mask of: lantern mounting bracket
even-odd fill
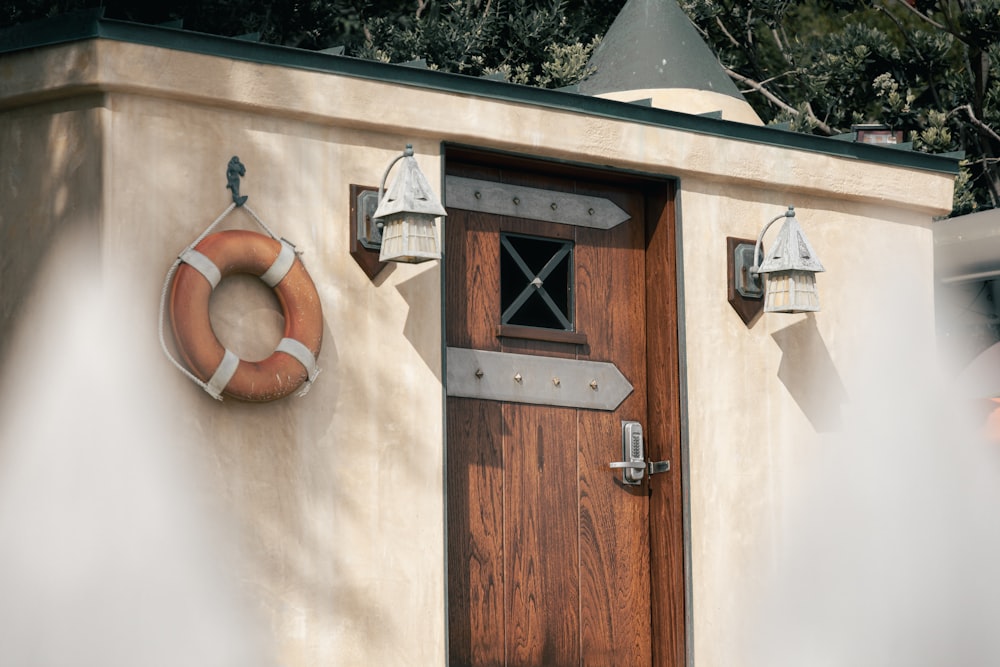
[[[759,276],[752,271],[755,239],[727,237],[727,245],[726,254],[728,262],[728,301],[747,327],[751,327],[763,311],[763,287]]]
[[[784,218],[795,218],[794,206],[789,206],[787,210],[780,215],[776,216],[767,223],[765,225],[759,234],[754,249],[753,263],[751,273],[756,276],[757,275],[761,265],[762,241],[767,230],[777,221]]]
[[[358,264],[371,281],[388,265],[379,260],[381,232],[376,226],[372,218],[377,206],[378,186],[350,184],[349,237],[349,251],[351,256]]]

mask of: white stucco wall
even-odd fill
[[[683,208],[698,213],[704,224],[684,225],[686,361],[695,665],[814,664],[825,655],[849,662],[878,643],[860,645],[853,618],[867,618],[865,604],[878,595],[859,575],[869,567],[840,557],[858,550],[870,564],[902,555],[891,549],[880,553],[877,542],[857,543],[865,519],[896,502],[858,485],[858,476],[872,475],[868,482],[917,473],[909,492],[930,480],[909,468],[905,457],[928,456],[915,440],[905,441],[921,414],[887,409],[898,401],[916,398],[932,379],[935,354],[931,273],[933,254],[929,223],[892,207],[686,179],[682,184]],[[725,235],[754,239],[765,221],[783,212],[779,202],[794,203],[798,219],[827,271],[817,276],[822,310],[817,314],[763,315],[748,329],[726,302],[720,270],[725,266]],[[886,460],[872,450],[872,417],[896,433],[879,432]],[[871,627],[889,644],[889,627],[882,620]],[[826,555],[803,556],[821,543],[828,545]],[[903,572],[909,566],[899,561],[889,569]],[[858,606],[843,610],[846,599]]]
[[[295,243],[320,295],[325,323],[320,376],[308,395],[262,405],[229,400],[218,406],[177,374],[168,391],[179,400],[229,506],[243,528],[248,579],[256,589],[279,640],[282,665],[440,663],[444,635],[442,615],[424,611],[443,608],[442,412],[440,275],[437,262],[419,266],[393,265],[372,282],[348,255],[349,183],[377,185],[387,164],[402,150],[407,138],[250,115],[235,123],[233,112],[132,95],[114,95],[109,99],[107,162],[107,214],[102,246],[109,263],[122,261],[121,273],[149,283],[144,292],[155,303],[171,254],[191,242],[229,203],[224,181],[226,151],[237,154],[248,169],[241,188],[254,212],[278,234]],[[213,297],[217,333],[239,356],[264,358],[281,337],[282,322],[273,297],[254,280],[225,285]],[[415,142],[415,149],[438,192],[437,143]],[[220,228],[257,228],[249,217],[237,210]],[[145,173],[144,187],[136,187],[133,175]],[[148,328],[142,339],[155,341],[155,332]],[[150,165],[149,156],[164,156]]]
[[[393,266],[371,282],[348,255],[349,184],[377,185],[387,162],[412,142],[423,170],[440,193],[441,141],[679,178],[687,465],[690,525],[691,649],[697,666],[743,665],[758,602],[789,537],[797,478],[814,472],[851,402],[870,382],[863,360],[879,359],[881,337],[904,334],[921,351],[933,343],[931,218],[950,208],[952,181],[947,175],[427,89],[102,40],[12,54],[0,58],[0,199],[10,203],[0,216],[3,238],[42,254],[62,227],[77,219],[98,238],[100,270],[108,281],[129,283],[136,293],[121,315],[143,357],[159,370],[131,390],[160,395],[177,441],[199,466],[202,494],[227,522],[238,557],[231,573],[273,638],[276,664],[299,667],[326,664],[432,665],[445,663],[444,532],[440,266]],[[241,188],[257,215],[297,245],[321,295],[325,325],[320,378],[307,396],[264,405],[214,402],[166,364],[156,338],[156,314],[164,275],[175,255],[229,204],[224,165],[236,153],[248,168]],[[764,317],[748,330],[726,302],[725,236],[750,237],[791,203],[828,272],[818,277],[823,311],[815,315]],[[220,335],[246,356],[266,352],[281,334],[274,302],[255,282],[234,280],[221,288],[212,309]],[[32,327],[31,308],[17,308],[29,271],[4,247],[3,330]],[[251,225],[239,211],[227,223]]]
[[[602,93],[599,97],[626,102],[634,102],[648,99],[652,107],[679,111],[691,114],[705,114],[720,113],[723,119],[755,125],[763,125],[762,121],[750,105],[743,99],[712,91],[683,88],[681,89],[643,89]]]
[[[349,184],[377,185],[387,164],[411,141],[432,185],[440,192],[437,142],[257,114],[130,92],[71,97],[66,101],[5,112],[4,155],[5,313],[9,330],[29,331],[41,321],[27,302],[44,299],[44,289],[22,298],[36,278],[32,269],[54,252],[54,241],[72,225],[86,225],[89,265],[110,284],[128,284],[132,301],[123,304],[114,326],[128,332],[157,373],[139,379],[129,390],[156,396],[170,425],[169,444],[185,449],[196,464],[189,471],[229,529],[239,557],[229,574],[273,633],[274,656],[261,664],[442,664],[444,645],[441,316],[439,265],[391,265],[372,282],[348,255]],[[320,294],[325,322],[320,376],[308,395],[267,404],[217,403],[172,368],[158,348],[157,314],[164,277],[174,257],[230,204],[224,167],[234,153],[248,166],[242,189],[254,211],[278,234],[295,242]],[[276,299],[255,280],[228,279],[213,297],[213,324],[225,344],[246,358],[266,357],[281,336],[282,319]],[[156,50],[96,58],[91,47],[52,54],[55,62],[69,64],[70,78],[89,72],[82,62],[157,73],[168,80],[179,76],[167,53]],[[219,228],[258,229],[248,215],[237,209]],[[32,89],[45,81],[14,67]],[[197,66],[185,75],[197,80],[203,71]],[[114,357],[114,348],[94,353]]]

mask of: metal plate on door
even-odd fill
[[[617,408],[633,391],[633,387],[613,363],[508,353],[449,347],[447,351],[447,395],[452,396],[565,407],[584,408],[609,411]]]
[[[448,175],[446,179],[445,188],[447,207],[465,210],[601,229],[610,229],[630,219],[630,215],[610,199],[567,192],[528,187]]]

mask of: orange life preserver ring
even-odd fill
[[[170,295],[170,317],[179,352],[190,369],[207,385],[206,390],[216,396],[220,393],[247,401],[269,401],[287,396],[307,381],[312,381],[318,371],[315,362],[321,347],[323,324],[321,305],[315,285],[290,245],[252,231],[230,230],[208,235],[195,248],[182,254]],[[209,315],[209,299],[214,288],[222,278],[235,273],[248,273],[259,277],[274,289],[282,308],[285,322],[283,338],[273,354],[258,363],[238,359],[220,343],[212,328]]]

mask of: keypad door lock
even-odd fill
[[[642,426],[638,421],[622,421],[622,461],[611,462],[609,467],[622,469],[622,480],[625,485],[640,485],[645,475],[646,467],[645,451]]]
[[[670,465],[669,461],[663,461],[647,463],[642,425],[637,421],[622,421],[622,460],[608,463],[611,469],[622,469],[622,482],[627,485],[637,486],[641,484],[648,467],[650,475],[669,471]]]

